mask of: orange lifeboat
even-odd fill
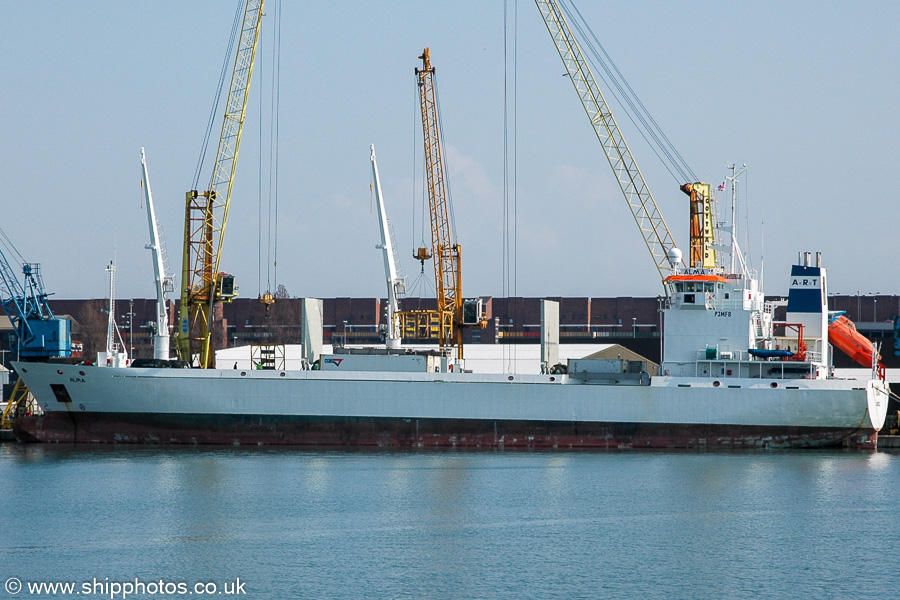
[[[871,342],[856,330],[855,325],[844,316],[840,316],[829,324],[829,340],[832,345],[846,354],[854,361],[864,366],[871,367],[874,361],[879,361],[879,374],[883,375],[884,367],[880,362],[880,358]]]

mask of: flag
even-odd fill
[[[725,187],[725,182],[724,182],[718,186],[718,190],[720,191],[724,191]]]

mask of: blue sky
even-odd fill
[[[630,83],[695,172],[715,184],[725,180],[727,162],[745,163],[747,252],[757,268],[764,249],[767,293],[786,293],[789,267],[801,250],[822,251],[832,293],[900,293],[897,233],[900,218],[893,176],[900,158],[899,2],[585,2],[578,7]],[[369,144],[374,144],[404,273],[414,279],[420,266],[409,256],[421,240],[421,227],[413,223],[413,206],[421,207],[421,183],[415,183],[419,120],[413,71],[423,47],[430,46],[437,76],[457,233],[462,246],[464,295],[503,295],[504,4],[500,2],[337,2],[284,4],[282,17],[277,281],[297,296],[384,296],[376,214],[370,212]],[[146,148],[153,191],[174,271],[180,272],[184,194],[191,184],[236,2],[37,2],[0,4],[5,85],[0,98],[0,203],[3,228],[28,260],[42,263],[47,288],[63,298],[105,297],[108,285],[104,266],[117,254],[119,298],[153,296],[146,218],[140,203],[140,146]],[[510,98],[515,83],[515,178],[509,190],[517,205],[515,277],[509,291],[523,296],[652,296],[662,292],[658,276],[537,11],[532,1],[509,2],[507,35],[517,43],[517,60],[508,62]],[[236,275],[243,297],[253,297],[276,284],[259,260],[260,195],[268,205],[268,127],[275,0],[269,0],[221,266]],[[687,198],[619,112],[617,118],[679,246],[687,247]],[[263,120],[263,162],[260,158],[260,114]]]

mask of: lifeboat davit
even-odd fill
[[[843,316],[839,316],[829,324],[829,343],[846,354],[854,361],[870,368],[874,362],[878,362],[879,374],[883,380],[885,367],[880,362],[880,357],[871,341],[858,332],[853,322]]]

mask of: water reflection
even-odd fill
[[[892,453],[822,452],[572,452],[334,451],[254,448],[68,447],[1,445],[0,450],[0,503],[28,509],[10,512],[2,534],[12,572],[31,578],[76,579],[93,576],[243,577],[261,597],[356,597],[429,598],[646,596],[695,598],[852,596],[887,595],[887,578],[871,577],[870,566],[884,561],[875,541],[900,507],[900,455]]]

